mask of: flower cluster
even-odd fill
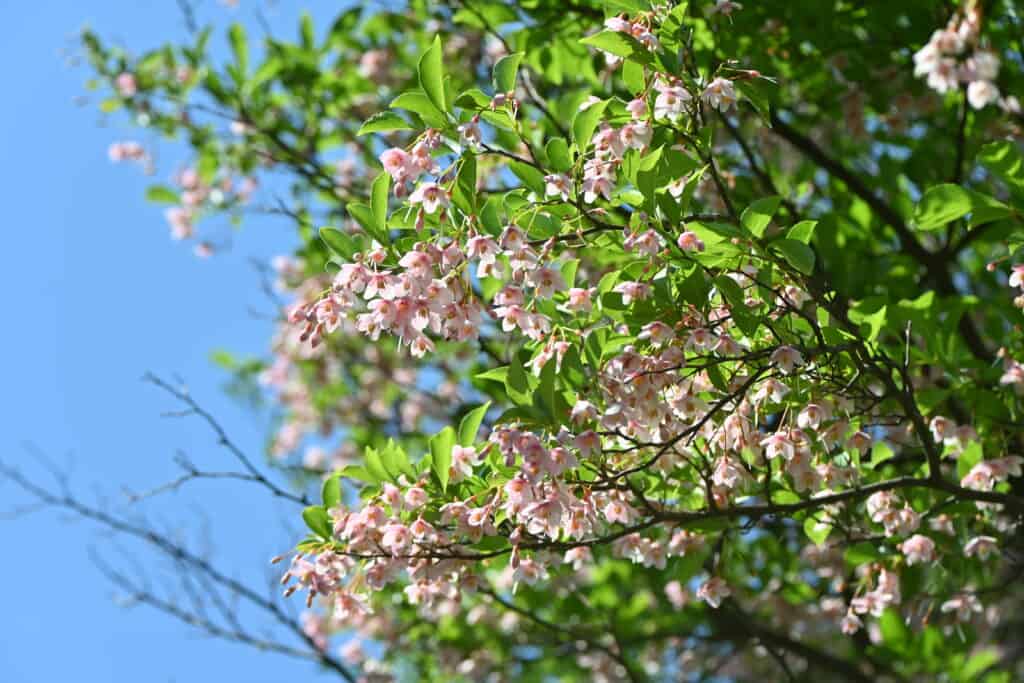
[[[926,45],[914,54],[915,76],[926,78],[929,87],[940,93],[945,93],[965,85],[968,101],[974,109],[981,109],[995,102],[1005,107],[1013,106],[1011,102],[1001,99],[999,90],[995,82],[998,76],[1000,61],[995,53],[979,46],[982,18],[980,3],[975,3],[963,17],[954,17],[946,27],[935,31]]]

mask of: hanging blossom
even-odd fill
[[[973,108],[980,109],[994,103],[999,103],[1005,108],[1010,107],[1011,103],[1002,99],[996,83],[1000,64],[1000,58],[990,50],[980,46],[982,22],[982,10],[979,3],[973,3],[962,17],[954,16],[946,27],[935,31],[927,44],[914,54],[915,76],[925,78],[929,87],[941,94],[966,86],[968,101]]]

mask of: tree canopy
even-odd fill
[[[347,680],[640,681],[689,680],[898,681],[1014,681],[1024,675],[1022,660],[1024,308],[1022,107],[1024,8],[1014,1],[708,0],[453,0],[374,4],[346,9],[328,26],[272,27],[258,39],[239,26],[195,29],[192,40],[133,55],[89,31],[83,36],[104,112],[188,145],[195,161],[184,169],[159,168],[154,147],[129,140],[113,144],[110,158],[153,166],[161,179],[147,195],[165,206],[172,237],[213,258],[222,247],[206,228],[219,214],[237,222],[241,246],[248,211],[277,214],[300,246],[274,263],[281,314],[266,358],[216,357],[242,384],[258,382],[282,415],[267,447],[272,491],[317,491],[299,514],[309,531],[279,563],[285,594],[307,605],[304,638],[323,664]],[[228,41],[230,60],[210,58],[210,41]]]

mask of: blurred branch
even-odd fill
[[[306,644],[305,650],[258,637],[238,627],[237,617],[226,617],[226,624],[220,624],[204,613],[202,597],[190,583],[185,589],[193,603],[191,610],[158,595],[142,581],[136,581],[113,569],[93,552],[93,558],[102,573],[115,584],[126,591],[130,599],[156,608],[213,636],[247,644],[263,649],[315,660],[340,675],[345,681],[354,682],[356,678],[338,659],[319,649],[297,620],[286,612],[282,605],[238,580],[230,577],[203,556],[197,554],[147,525],[136,523],[80,501],[68,487],[66,478],[58,479],[58,490],[51,490],[29,479],[16,468],[0,459],[0,475],[37,500],[38,505],[68,511],[82,518],[96,523],[108,531],[140,541],[160,552],[171,561],[184,581],[194,578],[204,584],[206,596],[218,592],[218,598],[213,598],[215,607],[223,614],[232,612],[219,592],[223,591],[272,617],[279,624]]]
[[[219,477],[243,478],[259,484],[270,491],[275,496],[305,506],[313,504],[306,494],[296,495],[274,484],[255,466],[249,458],[228,436],[221,424],[207,411],[196,402],[186,390],[177,388],[153,374],[146,373],[144,380],[162,389],[186,406],[187,410],[183,415],[193,414],[203,419],[214,433],[219,444],[228,450],[242,465],[248,474],[244,475],[224,475]],[[203,477],[197,470],[195,476],[187,476],[185,480]]]

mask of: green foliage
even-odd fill
[[[1022,90],[1021,36],[1012,3],[937,3],[744,2],[742,8],[710,2],[477,0],[352,7],[322,31],[305,15],[293,40],[271,35],[259,44],[238,24],[134,56],[84,33],[101,111],[189,146],[195,180],[150,186],[147,199],[182,209],[199,241],[207,219],[221,213],[237,224],[250,209],[269,209],[290,221],[293,259],[275,275],[291,321],[281,321],[269,359],[243,360],[219,351],[213,362],[280,407],[282,425],[270,441],[271,454],[291,465],[314,438],[327,454],[294,481],[323,502],[301,512],[309,531],[296,548],[306,554],[348,553],[352,569],[340,585],[372,603],[385,627],[377,651],[398,680],[594,680],[669,680],[681,652],[693,651],[693,680],[719,678],[724,661],[750,680],[1018,680],[1021,664],[1006,660],[1015,620],[997,628],[943,606],[966,591],[1013,616],[1023,598],[1013,586],[995,590],[1014,543],[1021,487],[1013,475],[973,484],[971,477],[1023,450],[1016,362],[1024,360],[1019,291],[1008,282],[1024,248],[1024,171],[1020,118],[1007,99],[974,108],[960,83],[942,96],[914,74],[913,54],[957,12],[982,7],[981,35],[953,58],[964,62],[976,46],[1002,57],[995,85],[1006,95]],[[334,530],[331,509],[354,513],[380,508],[384,526],[432,525],[442,541],[417,539],[403,557],[373,528],[365,545]],[[884,569],[901,590],[900,600],[858,613],[868,634],[840,635],[842,613],[879,588]],[[865,506],[872,492],[885,492],[917,525],[894,532]],[[430,273],[419,289],[397,281],[411,253],[427,254]],[[691,593],[720,577],[731,593],[717,609]],[[912,563],[905,546],[914,533],[935,543],[935,559]],[[965,553],[966,541],[995,536],[1001,549],[989,559]],[[409,198],[427,180],[440,188],[436,211]],[[245,179],[271,177],[272,192],[254,200],[241,190]],[[553,530],[532,514],[543,502],[567,511]],[[795,452],[769,457],[764,443],[776,435],[788,440]],[[382,172],[382,152],[408,154],[409,166]],[[227,64],[209,57],[213,35],[227,36]],[[468,246],[493,239],[492,269]],[[735,92],[735,104],[705,91],[714,80]],[[117,89],[123,72],[135,76],[135,94]],[[452,457],[474,448],[470,474]],[[667,89],[677,87],[678,111],[666,113]],[[529,489],[522,506],[509,501],[517,485]],[[390,328],[400,305],[413,312]],[[361,619],[331,619],[346,631]],[[680,533],[698,539],[679,551]],[[328,595],[317,610],[339,609]]]

